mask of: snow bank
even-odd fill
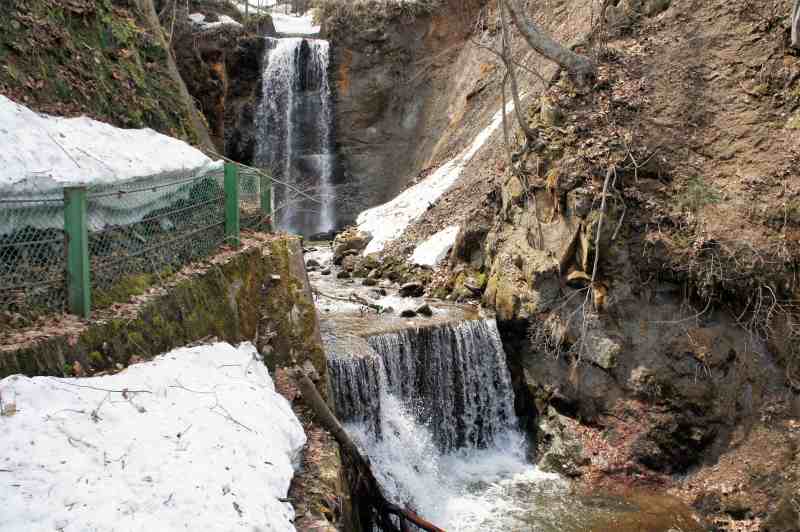
[[[249,7],[247,0],[232,0],[241,13],[253,14],[257,14],[261,12],[268,12],[277,5],[277,0],[269,0],[263,1],[249,0]]]
[[[227,15],[218,15],[218,21],[214,22],[205,22],[205,15],[201,13],[193,13],[188,15],[188,17],[193,24],[204,30],[212,29],[226,25],[238,27],[242,27],[242,24]]]
[[[308,11],[303,16],[298,16],[287,14],[282,14],[274,12],[271,15],[276,32],[281,34],[300,35],[314,35],[319,34],[321,29],[319,25],[314,25],[312,12]]]
[[[40,191],[51,187],[79,183],[106,183],[126,180],[137,177],[176,172],[191,172],[198,173],[222,166],[222,162],[214,162],[200,151],[180,140],[158,133],[151,129],[121,129],[86,117],[64,118],[38,114],[0,95],[0,144],[4,149],[0,150],[0,192],[6,189],[17,191],[27,188]]]
[[[293,472],[292,461],[306,441],[303,430],[286,400],[275,392],[271,378],[252,345],[244,343],[239,349],[224,343],[174,350],[150,362],[134,365],[117,375],[84,379],[12,376],[0,381],[4,415],[0,417],[3,450],[0,456],[0,531],[162,531],[185,530],[224,531],[294,531],[292,506],[279,501],[286,495]]]
[[[276,0],[270,0],[263,2],[257,3],[253,0],[246,0],[234,0],[234,3],[240,12],[252,14],[270,14],[272,18],[276,32],[280,34],[291,35],[314,35],[319,34],[321,29],[319,25],[314,25],[313,20],[313,10],[309,10],[304,14],[300,16],[291,14],[293,5],[289,2],[285,2],[281,3]]]
[[[63,198],[63,187],[76,184],[99,185],[135,182],[145,188],[162,184],[164,180],[204,175],[222,169],[223,161],[215,162],[197,149],[182,141],[147,129],[121,129],[86,117],[64,118],[39,114],[0,95],[0,158],[0,197],[17,200],[46,197]],[[140,220],[150,212],[168,206],[190,194],[191,183],[178,190],[172,187],[161,187],[126,196],[124,202],[114,195],[93,199],[90,204],[91,230],[100,230],[106,225],[126,225]],[[17,202],[7,205],[0,221],[0,234],[12,232],[26,226],[42,229],[63,227],[63,213],[55,209],[42,210],[41,205]],[[93,216],[93,208],[103,209],[103,216]]]
[[[411,259],[413,263],[418,265],[434,267],[445,258],[454,244],[459,230],[459,226],[453,225],[442,230],[433,235],[421,244],[417,246],[412,255]]]
[[[358,229],[371,234],[373,238],[364,251],[364,255],[382,250],[387,243],[398,238],[413,221],[420,216],[444,194],[460,177],[465,167],[502,123],[502,110],[499,110],[494,116],[489,126],[479,133],[469,146],[453,159],[442,165],[432,174],[420,182],[404,191],[388,203],[363,211],[357,218]],[[507,103],[506,112],[513,111],[513,103]]]

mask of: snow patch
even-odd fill
[[[252,14],[267,13],[278,4],[277,0],[260,0],[256,2],[255,0],[232,0],[241,13],[248,14]]]
[[[116,375],[82,379],[12,376],[0,381],[3,412],[14,414],[0,416],[3,452],[0,456],[0,531],[50,531],[121,530],[294,531],[292,507],[279,499],[285,498],[294,472],[293,462],[305,442],[304,432],[287,401],[276,393],[268,372],[252,344],[246,343],[237,348],[225,343],[173,350],[147,363],[134,365]]]
[[[311,10],[300,16],[277,13],[275,12],[271,13],[272,19],[276,32],[280,34],[293,35],[315,35],[320,33],[321,27],[313,24],[313,14]]]
[[[460,227],[454,224],[442,230],[433,235],[425,241],[417,246],[412,255],[411,259],[414,264],[433,267],[437,266],[447,255],[454,244]]]
[[[0,151],[0,192],[6,189],[18,192],[24,189],[39,191],[68,184],[84,183],[88,184],[116,182],[138,177],[181,171],[197,174],[222,167],[222,161],[214,162],[199,150],[180,140],[158,133],[151,129],[122,129],[85,117],[65,118],[39,114],[0,95],[0,145],[7,148]]]
[[[400,237],[408,226],[438,200],[460,177],[465,167],[502,123],[502,108],[494,116],[488,127],[481,131],[467,148],[454,158],[441,166],[428,177],[404,191],[392,200],[382,205],[363,211],[357,218],[358,229],[372,235],[372,239],[364,251],[364,255],[381,251],[387,243]],[[513,111],[513,103],[506,103],[506,113]]]
[[[227,25],[237,27],[242,27],[242,24],[227,15],[218,15],[218,21],[212,22],[205,22],[206,16],[201,13],[193,13],[188,15],[188,17],[193,24],[204,30],[211,29]]]

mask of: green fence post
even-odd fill
[[[273,222],[272,218],[273,214],[272,199],[272,180],[265,175],[261,175],[260,178],[261,181],[260,186],[260,207],[264,216],[268,217],[269,221],[267,228],[268,233],[272,231]]]
[[[88,248],[87,204],[87,191],[85,186],[64,187],[64,227],[67,239],[67,285],[68,307],[70,312],[88,319],[91,312],[91,299],[90,266]]]
[[[232,163],[225,163],[224,180],[225,208],[225,231],[226,239],[235,247],[240,246],[240,222],[239,199],[239,182],[238,167]]]

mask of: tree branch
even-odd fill
[[[512,20],[523,36],[530,47],[541,55],[549,59],[568,71],[571,78],[578,86],[584,87],[589,85],[595,76],[595,65],[586,57],[575,53],[557,42],[533,22],[519,3],[519,0],[501,0],[507,8]]]

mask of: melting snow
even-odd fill
[[[445,258],[454,244],[459,230],[459,226],[453,225],[442,230],[433,235],[421,244],[417,246],[411,257],[412,263],[420,265],[434,267]]]
[[[364,255],[381,251],[387,243],[400,237],[408,226],[438,200],[460,177],[465,167],[502,123],[502,110],[498,110],[489,126],[479,133],[469,146],[453,159],[442,165],[432,174],[420,182],[404,191],[388,203],[363,211],[357,218],[358,229],[372,235],[372,239],[364,251]],[[513,103],[507,103],[506,112],[513,111]]]
[[[314,35],[319,34],[321,29],[319,25],[314,25],[312,12],[308,11],[303,16],[298,16],[287,14],[281,14],[275,12],[271,13],[276,32],[281,34],[302,35]]]
[[[103,183],[165,173],[182,171],[199,173],[214,168],[221,168],[222,162],[214,162],[199,150],[180,140],[158,133],[151,129],[121,129],[86,117],[64,118],[39,114],[0,95],[0,145],[10,148],[0,151],[0,193],[5,187],[16,192],[29,187],[39,191],[63,184],[78,183]]]
[[[235,348],[225,342],[211,345],[174,350],[149,362],[132,366],[117,375],[82,379],[12,376],[0,381],[4,415],[0,417],[3,451],[0,457],[0,531],[171,530],[244,531],[294,531],[292,506],[283,502],[293,475],[293,461],[306,441],[304,433],[288,402],[276,393],[268,372],[251,343]]]
[[[205,16],[201,13],[194,13],[187,16],[195,26],[196,25],[205,30],[227,25],[238,27],[242,27],[242,24],[227,15],[218,15],[218,21],[214,22],[205,22]]]
[[[260,12],[268,12],[277,5],[277,0],[250,0],[249,2],[246,0],[233,0],[233,2],[239,10],[239,11],[243,13],[256,14]]]

